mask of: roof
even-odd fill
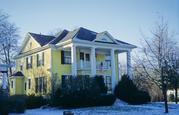
[[[54,36],[46,35],[37,34],[29,32],[30,35],[42,46],[43,46],[47,44],[55,38]]]
[[[43,46],[47,44],[57,44],[58,42],[62,42],[70,39],[74,39],[75,37],[80,40],[93,41],[97,38],[97,35],[101,34],[96,32],[95,32],[82,27],[79,28],[72,31],[64,30],[58,33],[56,36],[44,35],[32,33],[28,33],[42,46]],[[119,43],[120,44],[129,45],[133,47],[137,47],[133,45],[126,42],[121,41],[117,39],[114,39],[118,42],[110,43],[111,44],[115,44]],[[96,41],[95,42],[105,43],[109,43],[110,42]]]
[[[13,72],[12,76],[19,76],[23,77],[25,75],[21,72],[19,71],[14,73]]]
[[[84,28],[82,27],[80,27],[76,36],[77,38],[82,40],[93,41],[95,39],[96,39],[97,32],[92,31]]]
[[[69,32],[68,30],[64,30],[59,33],[58,34],[56,38],[49,42],[51,44],[56,44],[64,38]]]

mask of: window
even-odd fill
[[[88,53],[80,52],[80,60],[84,60],[82,61],[86,60],[84,61],[90,61],[90,54]]]
[[[108,91],[112,91],[112,85],[111,80],[111,76],[106,76],[105,79],[106,77],[105,82],[105,83],[107,87]]]
[[[36,61],[37,60],[36,64],[37,62],[37,67],[42,66],[44,66],[44,52],[43,52],[40,54],[35,55],[37,56],[37,57]]]
[[[11,80],[11,87],[12,89],[14,85],[14,81],[12,80]]]
[[[110,69],[111,65],[111,60],[105,60],[104,66],[103,64],[104,69]]]
[[[84,53],[82,52],[80,52],[80,60],[84,60]]]
[[[20,70],[23,71],[23,65],[20,65]]]
[[[61,78],[62,76],[61,80],[62,78],[62,87],[65,87],[66,81],[67,80],[71,78],[73,76],[69,75],[62,75]]]
[[[24,86],[25,84],[25,88],[24,88],[26,92],[27,87],[27,83],[25,82]]]
[[[61,51],[61,63],[64,64],[71,64],[71,52],[69,51]]]
[[[46,84],[47,86],[45,77],[38,77],[36,78],[35,79],[35,92],[38,93],[46,93]]]
[[[85,54],[86,58],[86,61],[90,61],[90,55],[89,54]]]
[[[31,86],[31,79],[28,79],[28,87],[30,90]]]
[[[32,63],[33,57],[31,55],[30,57],[26,57],[26,69],[32,68]]]

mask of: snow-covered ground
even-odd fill
[[[178,105],[170,103],[169,106],[169,113],[167,114],[164,113],[164,104],[162,103],[152,103],[141,105],[129,105],[119,100],[117,100],[113,106],[94,107],[83,108],[75,109],[61,109],[53,108],[39,109],[25,110],[27,111],[23,114],[17,114],[20,115],[63,115],[63,111],[67,111],[69,110],[73,112],[74,114],[75,115],[163,115],[161,114],[170,115],[179,115],[179,103]],[[18,115],[16,114],[9,114],[12,115]]]

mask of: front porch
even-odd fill
[[[104,76],[108,81],[111,81],[111,85],[113,90],[116,84],[120,79],[118,63],[118,54],[121,53],[126,52],[127,54],[127,74],[131,77],[131,58],[130,54],[131,50],[117,49],[118,48],[108,47],[97,46],[99,47],[90,46],[82,44],[73,44],[75,43],[68,45],[68,47],[64,47],[59,49],[65,51],[63,52],[68,52],[68,56],[63,56],[67,58],[68,59],[63,59],[67,61],[71,64],[71,74],[72,76],[83,75],[87,75],[91,76],[100,75]]]

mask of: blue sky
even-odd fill
[[[19,27],[20,35],[23,38],[27,32],[33,32],[38,33],[47,34],[57,29],[66,29],[70,30],[74,29],[78,27],[85,27],[94,31],[101,32],[106,30],[112,34],[116,38],[139,46],[139,38],[141,38],[141,30],[145,34],[149,34],[149,31],[154,27],[154,23],[157,21],[160,16],[162,16],[168,21],[171,31],[179,32],[179,0],[0,0],[0,9],[9,14],[10,16],[10,20],[14,23]]]

